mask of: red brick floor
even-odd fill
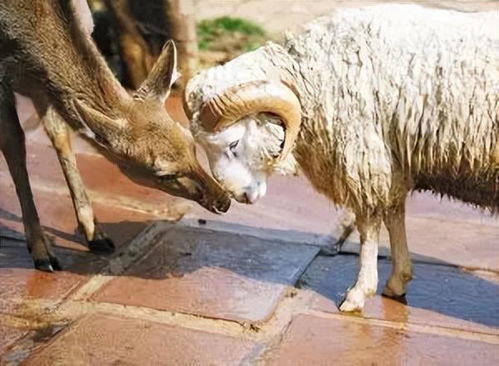
[[[185,313],[196,314],[207,317],[254,323],[262,322],[269,319],[286,291],[286,287],[295,283],[299,274],[305,269],[318,252],[317,248],[311,246],[273,245],[272,241],[244,238],[237,234],[226,234],[220,239],[220,233],[190,228],[166,231],[153,250],[140,261],[134,264],[123,276],[113,279],[92,297],[94,301],[117,303]],[[265,268],[262,274],[259,268]]]
[[[66,365],[68,360],[74,360],[73,365],[163,365],[240,364],[255,347],[254,342],[213,333],[205,332],[138,319],[120,317],[116,315],[96,314],[85,318],[72,325],[46,347],[35,353],[26,361],[25,365],[41,366],[58,364],[58,361]]]
[[[499,363],[498,343],[492,344],[477,340],[464,339],[456,336],[422,333],[417,330],[401,329],[390,324],[379,325],[367,322],[355,322],[343,319],[303,315],[299,315],[293,320],[282,341],[275,349],[270,349],[264,357],[265,363],[269,365],[325,365],[329,364],[340,365],[473,365],[484,364],[484,360],[491,365]]]
[[[457,202],[441,201],[427,194],[416,194],[408,200],[407,226],[411,253],[415,261],[415,277],[409,288],[406,305],[378,296],[369,300],[362,316],[341,315],[336,306],[355,276],[358,246],[355,234],[341,254],[334,257],[318,255],[320,245],[335,225],[336,211],[301,178],[272,178],[268,195],[255,206],[234,205],[226,216],[211,215],[194,204],[135,185],[82,141],[76,140],[80,170],[93,200],[96,214],[109,236],[117,243],[118,251],[111,256],[99,256],[88,253],[82,236],[78,233],[69,195],[54,153],[40,131],[34,131],[28,139],[29,169],[35,197],[43,225],[56,244],[56,251],[65,269],[61,273],[47,274],[34,271],[24,243],[19,205],[4,160],[0,160],[0,364],[130,365],[275,364],[281,365],[372,364],[394,365],[407,364],[497,365],[499,361],[499,221]],[[379,261],[380,290],[390,271],[390,262],[382,256]],[[188,207],[192,208],[178,225],[162,221],[177,219]],[[388,255],[385,232],[381,254]]]
[[[27,331],[19,328],[8,326],[0,323],[0,355],[7,351],[8,348],[20,338],[27,333]],[[1,355],[0,358],[1,361]]]

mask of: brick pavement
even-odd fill
[[[320,255],[315,236],[299,244],[288,238],[289,233],[283,232],[280,240],[273,239],[274,233],[255,228],[246,230],[245,235],[235,234],[229,224],[222,224],[216,232],[203,224],[156,221],[109,259],[103,267],[82,274],[65,255],[61,258],[66,267],[64,272],[51,275],[38,273],[30,269],[29,257],[25,250],[17,250],[15,268],[1,260],[0,281],[12,289],[0,304],[2,364],[51,365],[141,365],[174,364],[178,365],[289,364],[414,364],[493,365],[499,363],[499,275],[495,272],[476,272],[445,265],[416,260],[416,279],[411,283],[407,306],[379,296],[370,300],[363,316],[339,314],[336,305],[355,274],[356,257],[348,253],[330,257]],[[389,274],[389,262],[380,258],[380,281]],[[24,270],[24,278],[16,277],[14,272]],[[16,241],[7,241],[12,248]]]

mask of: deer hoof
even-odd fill
[[[112,240],[108,238],[104,238],[100,239],[92,240],[88,242],[88,246],[91,252],[96,253],[113,253],[115,249],[115,246]]]
[[[51,264],[53,270],[57,271],[61,271],[63,269],[58,259],[53,255],[49,255],[50,264]]]
[[[41,271],[48,272],[54,272],[54,269],[49,259],[36,259],[38,260],[34,260],[34,265],[36,269]]]
[[[62,271],[62,267],[59,262],[57,258],[53,255],[49,254],[49,258],[38,259],[34,259],[34,267],[38,270],[46,272]]]

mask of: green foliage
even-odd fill
[[[250,21],[243,19],[224,16],[218,18],[200,21],[197,26],[197,33],[200,50],[226,51],[226,50],[246,52],[258,48],[261,44],[267,40],[266,33],[260,26]]]

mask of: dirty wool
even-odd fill
[[[412,271],[408,254],[403,221],[405,196],[413,190],[427,190],[461,200],[493,212],[499,211],[499,11],[480,13],[460,13],[455,11],[428,9],[414,5],[381,5],[366,8],[341,10],[308,24],[299,34],[289,34],[282,44],[269,43],[255,51],[243,55],[224,65],[204,71],[191,80],[187,88],[186,101],[192,116],[192,129],[198,140],[206,147],[212,168],[223,169],[216,164],[218,157],[214,146],[217,134],[205,130],[198,111],[213,97],[236,85],[261,80],[286,84],[298,97],[302,113],[300,130],[292,152],[284,161],[273,165],[272,155],[263,152],[276,150],[282,143],[283,133],[275,132],[275,118],[264,111],[240,121],[229,129],[252,120],[266,138],[255,141],[253,150],[238,157],[255,177],[255,166],[263,175],[264,166],[279,170],[280,166],[296,164],[316,189],[338,205],[354,211],[361,238],[362,245],[359,276],[342,306],[342,310],[357,310],[362,308],[365,296],[374,293],[377,283],[376,260],[379,225],[384,222],[390,233],[394,267],[384,293],[393,296],[403,296]],[[225,186],[234,189],[228,176]],[[215,175],[225,175],[215,169]]]

